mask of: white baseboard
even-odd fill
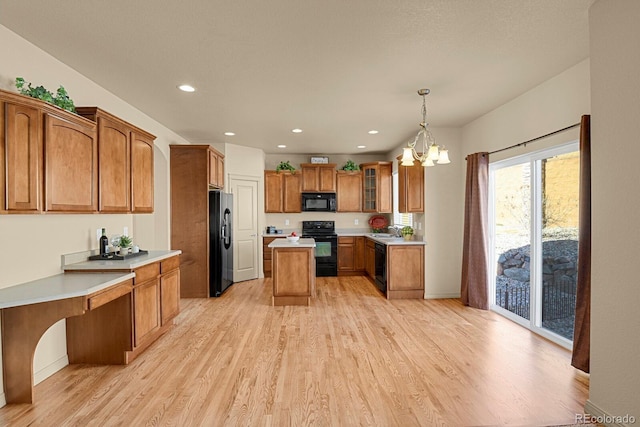
[[[611,415],[606,412],[589,400],[586,401],[584,408],[585,413],[591,415],[591,422],[602,424],[608,427],[626,427],[630,426],[638,421],[634,416],[628,414],[622,415]]]
[[[46,366],[40,370],[34,373],[34,385],[38,384],[47,378],[60,370],[68,365],[69,365],[69,360],[66,354],[65,355],[56,360],[50,364]]]
[[[460,298],[460,294],[458,293],[446,293],[444,294],[425,294],[424,299],[445,299]]]
[[[68,365],[69,365],[68,355],[64,355],[64,356],[53,362],[42,369],[34,373],[34,385],[39,383]],[[3,390],[0,394],[0,407],[6,406],[6,396]]]

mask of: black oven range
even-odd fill
[[[313,238],[316,243],[315,251],[316,267],[316,276],[321,277],[330,277],[337,276],[337,235],[335,231],[335,221],[302,221],[302,238]]]

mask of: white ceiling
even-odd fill
[[[468,123],[588,57],[588,8],[594,0],[189,0],[92,0],[72,1],[38,0],[0,0],[0,23],[46,51],[193,143],[226,142],[261,148],[268,153],[352,154],[389,151],[414,135],[421,120],[421,99],[415,92],[422,87],[432,89],[427,98],[428,120],[432,127],[456,127]],[[187,82],[198,88],[193,94],[179,92],[175,86]],[[303,129],[301,135],[290,132],[295,127]],[[380,130],[378,135],[368,135],[370,129]],[[234,137],[223,136],[226,131],[236,132]],[[276,144],[287,144],[287,149],[277,149]],[[360,144],[368,146],[364,151],[355,147]]]

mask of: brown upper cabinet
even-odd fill
[[[61,212],[96,212],[98,208],[98,148],[95,123],[83,119],[79,117],[71,117],[57,113],[45,113],[44,159],[46,211]]]
[[[301,163],[302,177],[302,192],[336,192],[336,164],[333,163],[323,164]]]
[[[132,213],[152,213],[154,210],[154,142],[155,137],[142,131],[132,132],[131,147],[131,159]]]
[[[19,104],[15,101],[0,99],[0,201],[0,212],[35,213],[42,211],[43,159],[42,114],[40,110],[32,106]],[[4,91],[0,93],[4,99]]]
[[[96,123],[42,101],[10,92],[0,90],[0,194],[1,198],[0,213],[40,213],[45,211],[64,212],[97,212],[98,188]]]
[[[360,165],[363,175],[363,212],[392,213],[393,206],[392,183],[392,162],[371,162]]]
[[[400,155],[398,158],[398,210],[402,213],[424,213],[424,168],[419,162],[414,160],[413,166],[402,166],[400,163]]]
[[[336,186],[337,212],[362,212],[362,194],[363,188],[361,171],[350,171],[338,170],[336,173]]]
[[[264,170],[265,178],[264,177],[265,192],[265,213],[294,213],[301,212],[301,184],[302,180],[300,172],[278,171]]]
[[[151,213],[154,209],[154,159],[153,146],[154,136],[115,116],[97,107],[77,107],[78,114],[98,123],[99,192],[100,196],[99,207],[100,212],[122,213],[126,212],[139,213]]]
[[[215,188],[222,189],[224,186],[224,156],[216,150],[210,147],[209,152],[209,185]]]
[[[65,212],[74,213],[109,212],[125,212],[140,213],[153,212],[154,136],[96,107],[77,107],[78,114],[74,114],[37,99],[6,91],[0,89],[0,200],[0,213],[19,213]]]

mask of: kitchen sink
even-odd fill
[[[369,235],[370,237],[383,238],[391,238],[398,237],[394,234],[388,233],[370,233]]]

